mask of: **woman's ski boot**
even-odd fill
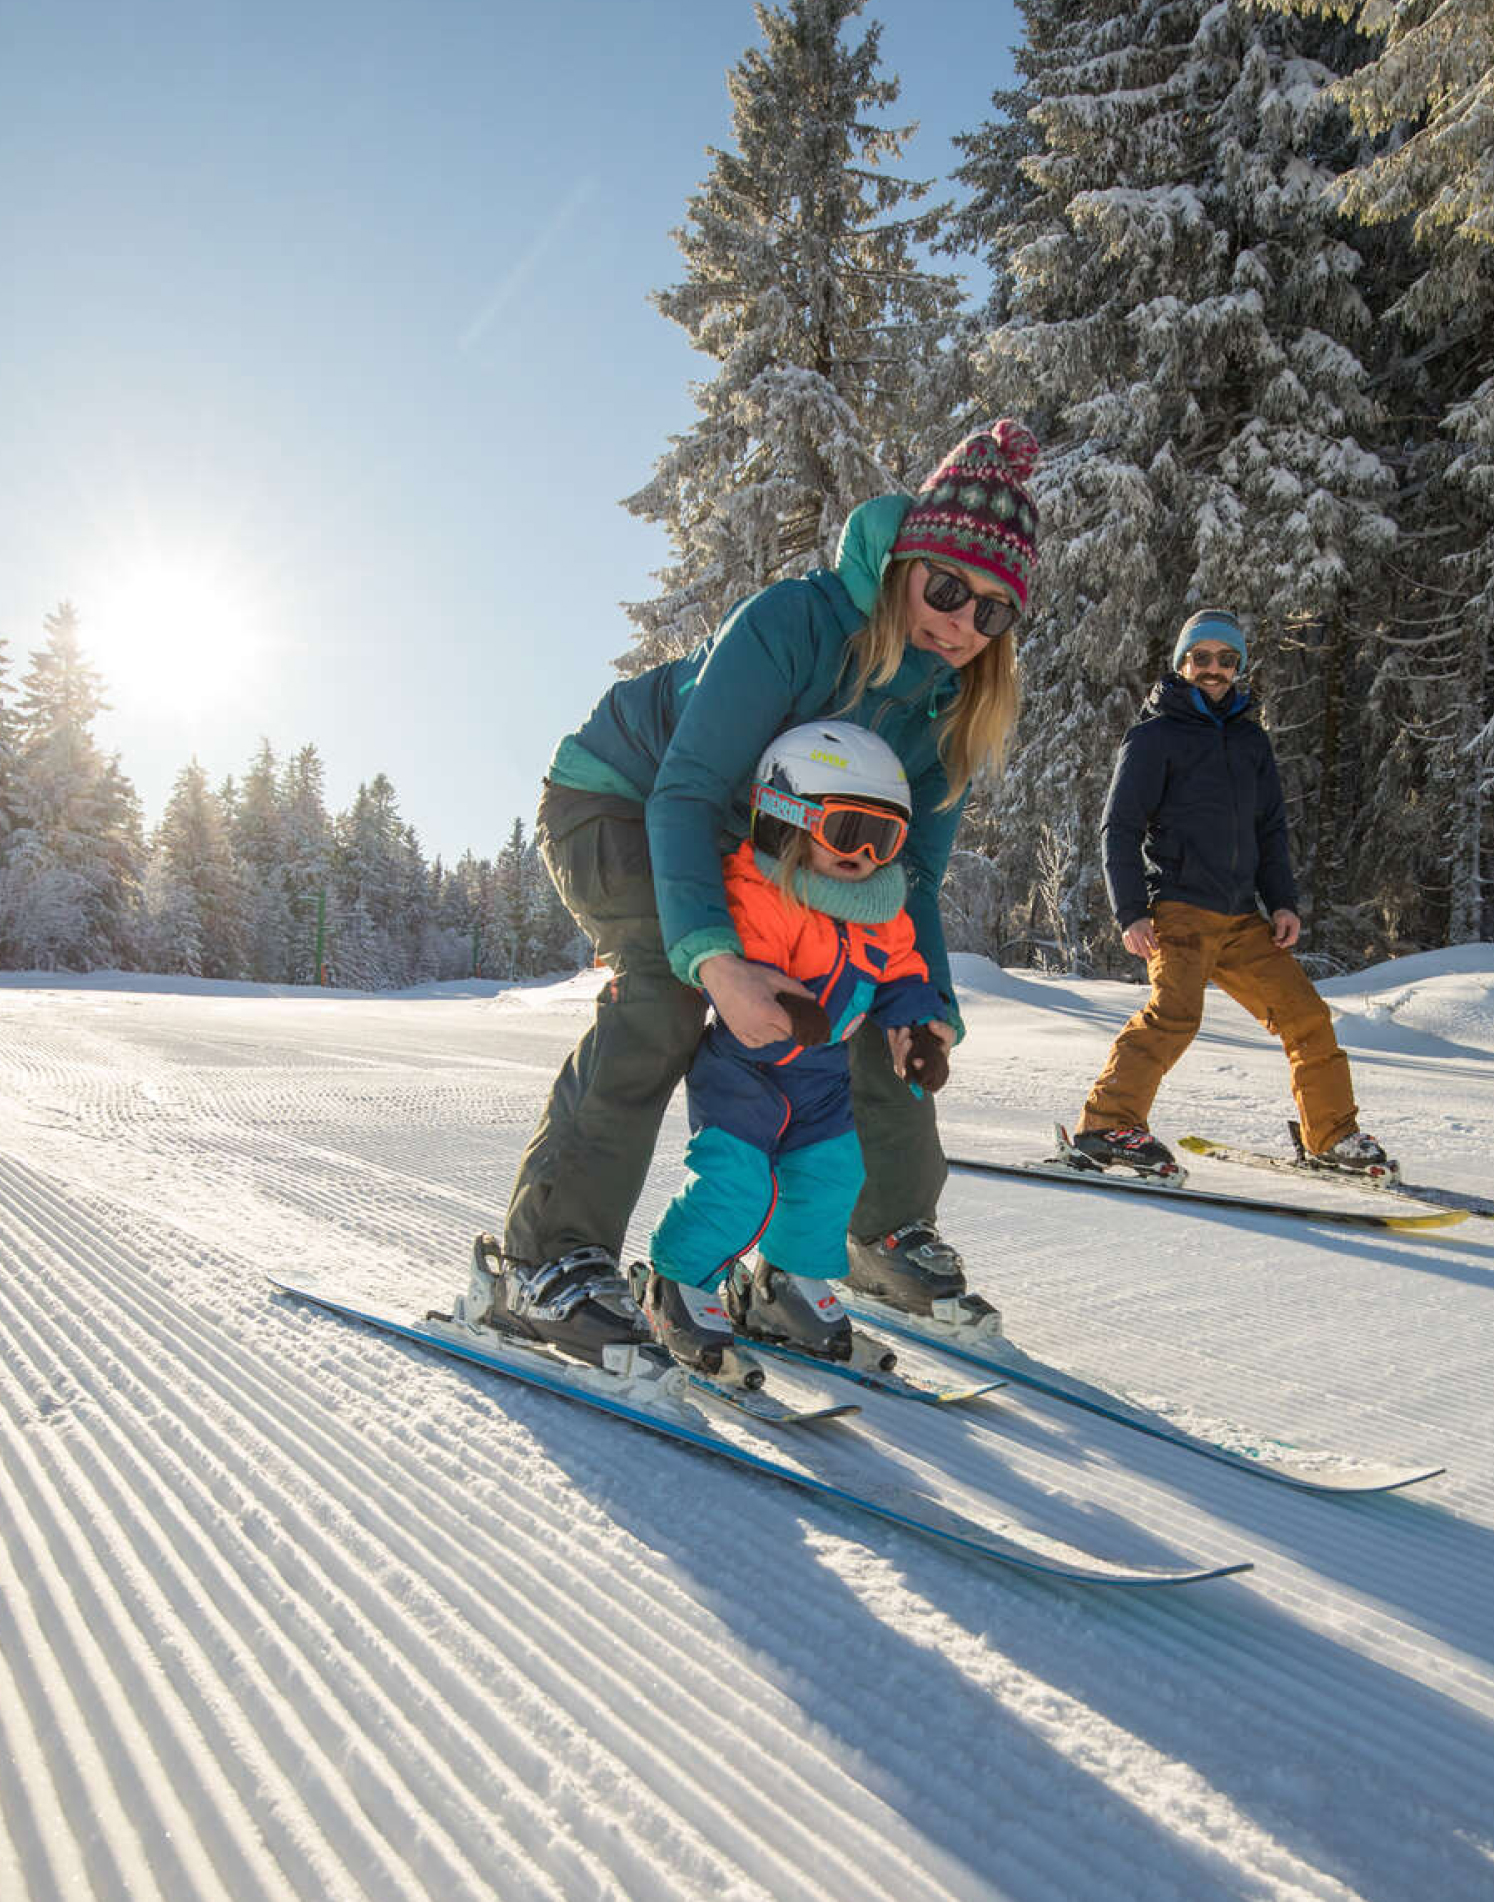
[[[454,1305],[452,1320],[549,1346],[594,1366],[603,1366],[606,1347],[643,1345],[652,1341],[649,1327],[611,1253],[599,1247],[583,1247],[537,1265],[506,1258],[496,1237],[485,1233],[475,1239],[468,1291]]]
[[[898,1311],[915,1316],[931,1316],[940,1322],[963,1329],[978,1327],[984,1332],[999,1332],[999,1312],[979,1295],[967,1293],[962,1259],[928,1222],[910,1223],[892,1233],[863,1240],[848,1235],[848,1288]]]

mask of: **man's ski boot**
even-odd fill
[[[611,1365],[606,1349],[650,1344],[650,1329],[612,1255],[601,1247],[583,1247],[543,1263],[531,1264],[504,1257],[499,1240],[486,1232],[475,1239],[468,1291],[454,1303],[452,1319],[462,1325],[491,1328],[498,1332],[548,1346],[595,1366]]]
[[[850,1289],[909,1315],[927,1316],[959,1328],[979,1327],[986,1333],[1000,1332],[1000,1313],[980,1295],[967,1293],[962,1259],[929,1222],[909,1223],[889,1234],[866,1239],[847,1236],[849,1270],[846,1282]]]
[[[1140,1174],[1165,1179],[1178,1178],[1183,1174],[1172,1153],[1142,1126],[1125,1126],[1110,1129],[1081,1132],[1071,1139],[1068,1147],[1080,1157],[1102,1170],[1116,1163],[1128,1166]]]
[[[737,1333],[832,1361],[845,1362],[852,1358],[852,1323],[827,1282],[791,1276],[759,1257],[754,1268],[739,1260],[732,1265],[723,1288],[727,1310]]]
[[[1382,1185],[1392,1184],[1400,1179],[1400,1165],[1391,1159],[1382,1144],[1362,1130],[1353,1132],[1325,1151],[1315,1154],[1307,1150],[1302,1138],[1300,1124],[1294,1120],[1288,1125],[1297,1153],[1297,1160],[1307,1167],[1351,1175]]]

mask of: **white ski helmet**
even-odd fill
[[[752,793],[752,838],[769,856],[778,856],[784,845],[784,829],[808,829],[803,818],[795,816],[795,805],[840,798],[896,813],[906,822],[911,815],[911,798],[905,769],[894,750],[874,732],[845,721],[824,720],[797,726],[776,737],[758,762]]]

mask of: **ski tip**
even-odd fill
[[[1201,1570],[1177,1581],[1181,1583],[1204,1582],[1239,1575],[1253,1571],[1255,1566],[1253,1561],[1237,1561]]]
[[[1337,1478],[1333,1474],[1307,1473],[1293,1475],[1289,1482],[1321,1496],[1349,1499],[1371,1498],[1401,1491],[1444,1475],[1447,1469],[1440,1466],[1432,1468],[1387,1472],[1378,1475],[1350,1469]]]
[[[1381,1217],[1382,1224],[1390,1229],[1413,1232],[1441,1229],[1457,1225],[1467,1220],[1470,1212],[1462,1209],[1447,1209],[1423,1213],[1396,1216],[1386,1215]]]

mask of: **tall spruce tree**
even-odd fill
[[[1410,235],[1417,267],[1390,312],[1415,338],[1414,375],[1401,391],[1406,551],[1373,699],[1382,725],[1376,739],[1396,771],[1399,909],[1416,936],[1457,941],[1494,936],[1494,0],[1271,0],[1293,14],[1331,12],[1355,22],[1373,41],[1375,54],[1331,90],[1369,143],[1366,152],[1338,183],[1338,198],[1349,215],[1368,226]]]
[[[229,810],[230,837],[243,899],[247,974],[255,980],[273,982],[292,981],[293,914],[286,873],[286,824],[281,805],[280,771],[268,739],[262,742],[236,792]]]
[[[14,791],[14,821],[0,897],[0,943],[7,963],[84,970],[132,962],[143,852],[138,801],[117,760],[103,756],[93,736],[93,724],[105,705],[101,678],[83,654],[76,610],[66,601],[44,619],[45,644],[33,652],[20,697]]]
[[[335,956],[339,982],[358,988],[377,989],[411,984],[420,976],[422,956],[421,920],[427,873],[416,835],[400,818],[395,788],[382,772],[359,788],[352,807],[336,820],[333,872],[337,901]]]
[[[154,839],[148,907],[153,969],[217,978],[238,978],[245,974],[245,919],[231,843],[228,817],[220,797],[209,787],[204,769],[194,758],[178,776]]]
[[[278,793],[284,829],[284,885],[289,916],[290,948],[287,982],[320,983],[316,952],[320,942],[324,961],[337,914],[331,876],[333,844],[332,823],[325,805],[325,766],[315,745],[306,744],[293,755],[284,767]]]
[[[882,169],[899,156],[910,128],[887,128],[870,117],[896,101],[898,84],[878,75],[880,28],[873,24],[852,44],[842,37],[865,0],[791,0],[786,6],[755,8],[764,44],[747,52],[728,76],[735,150],[712,150],[712,172],[689,204],[689,223],[675,235],[687,265],[686,280],[653,300],[720,369],[693,389],[700,417],[663,455],[650,482],[626,503],[635,514],[665,526],[675,551],[656,600],[629,606],[638,644],[622,664],[637,669],[685,652],[708,633],[734,599],[832,556],[840,525],[854,504],[895,485],[925,457],[957,295],[955,281],[920,268],[914,249],[938,236],[942,207],[912,211],[928,188]]]
[[[1015,839],[1034,895],[1043,823],[1092,841],[1116,744],[1186,614],[1210,601],[1231,606],[1253,624],[1253,660],[1273,711],[1280,704],[1282,765],[1296,804],[1298,864],[1312,886],[1320,838],[1338,842],[1358,821],[1352,745],[1331,726],[1327,681],[1346,699],[1360,677],[1356,629],[1381,606],[1364,592],[1395,542],[1394,473],[1382,452],[1383,422],[1369,389],[1378,367],[1374,308],[1361,286],[1362,256],[1334,221],[1323,188],[1350,159],[1345,127],[1317,111],[1317,97],[1359,54],[1341,28],[1253,15],[1238,5],[1195,0],[1022,0],[1030,38],[1018,61],[1024,84],[1005,106],[1026,115],[966,137],[961,179],[983,198],[985,215],[965,218],[963,237],[1004,259],[998,299],[1005,313],[976,351],[976,378],[990,408],[1027,416],[1048,445],[1038,487],[1045,523],[1037,611],[1023,641],[1028,704],[1013,772],[994,809],[973,816]],[[1062,903],[1071,927],[1094,935],[1109,923],[1094,851],[1078,854]],[[1319,891],[1319,913],[1340,922],[1337,891]]]
[[[15,826],[18,766],[19,724],[14,701],[7,642],[0,640],[0,867],[5,863],[10,836]]]

